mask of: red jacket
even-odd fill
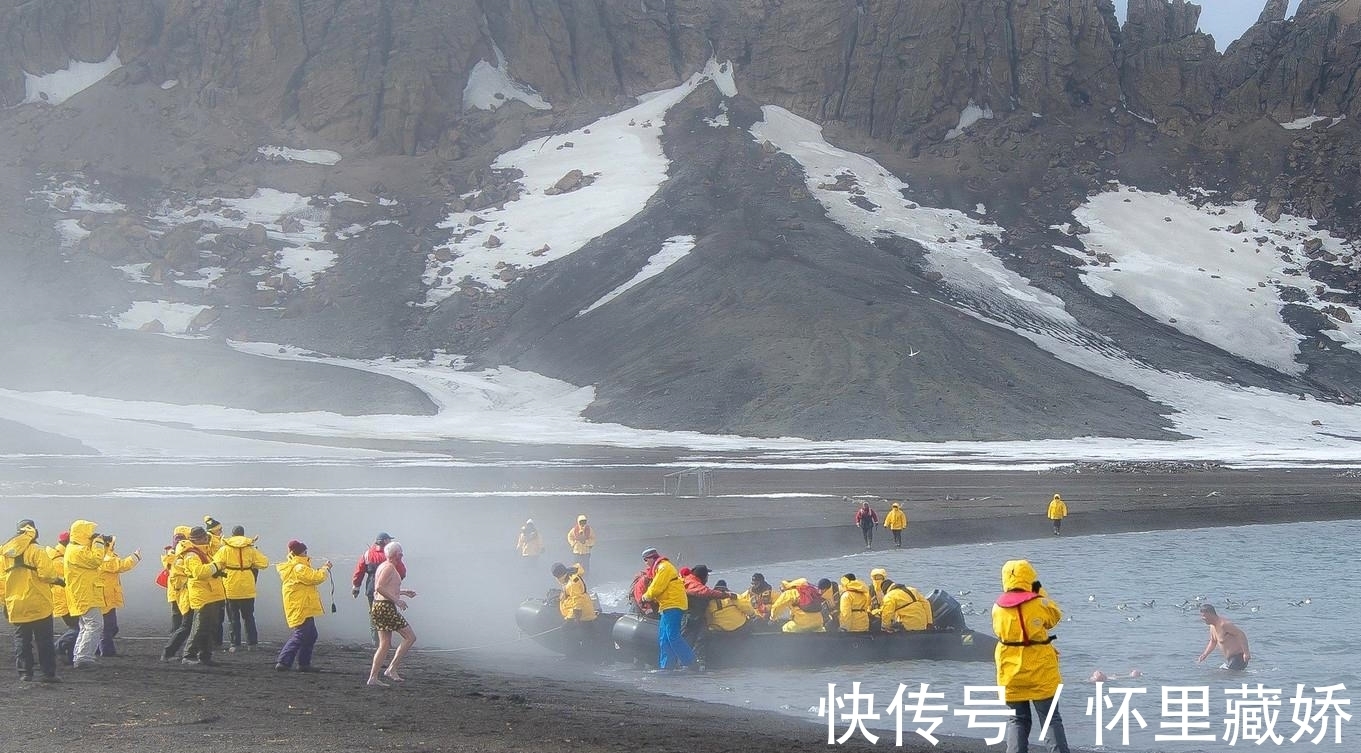
[[[352,577],[352,586],[357,589],[364,584],[367,596],[372,598],[374,591],[374,575],[379,565],[386,561],[386,557],[382,547],[375,543],[360,557]],[[406,576],[406,569],[404,561],[394,564],[398,572],[404,579]]]
[[[857,510],[854,520],[857,525],[865,526],[867,521],[870,524],[877,524],[878,520],[877,513],[871,508],[866,508],[862,507]]]
[[[731,594],[711,588],[702,583],[699,578],[692,573],[683,576],[682,580],[686,590],[687,596],[705,599],[714,599],[725,598],[731,595]]]

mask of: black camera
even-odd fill
[[[227,569],[220,568],[214,573],[213,577],[219,578],[223,578],[227,577],[228,573]]]

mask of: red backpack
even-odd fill
[[[823,604],[823,598],[821,592],[816,586],[807,583],[796,586],[798,597],[797,606],[804,611],[821,611]]]

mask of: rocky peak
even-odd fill
[[[1129,0],[1127,20],[1122,33],[1124,46],[1127,51],[1138,51],[1175,42],[1196,32],[1201,8],[1185,0]]]

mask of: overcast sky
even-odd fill
[[[1254,23],[1266,4],[1266,0],[1197,0],[1196,4],[1201,5],[1200,30],[1210,34],[1215,38],[1217,48],[1222,51],[1232,42],[1240,37],[1246,29]],[[1126,16],[1127,0],[1115,0],[1117,16],[1123,24]],[[1287,18],[1298,6],[1301,0],[1291,0]]]

